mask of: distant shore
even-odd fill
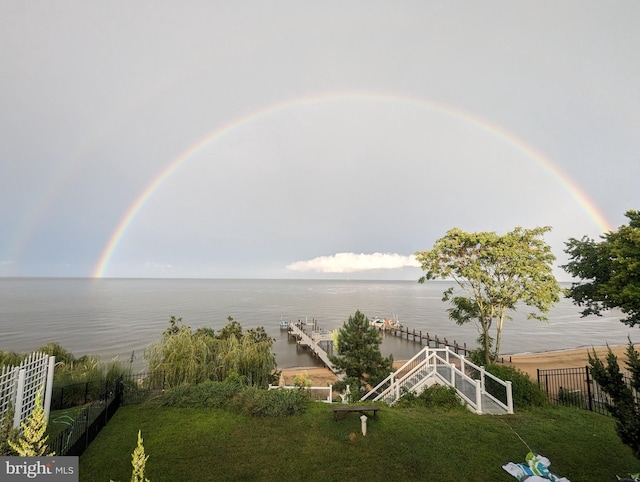
[[[528,374],[533,380],[537,380],[537,370],[564,368],[570,368],[583,367],[589,364],[588,355],[594,349],[585,347],[584,348],[527,354],[506,355],[505,358],[511,357],[511,365],[516,367]],[[292,385],[295,376],[306,371],[309,378],[314,386],[324,386],[335,383],[337,377],[327,368],[315,366],[311,367],[299,367],[282,369],[282,374],[287,385]],[[622,368],[625,368],[624,362],[626,358],[626,346],[614,346],[610,348],[618,358],[618,362]],[[594,347],[599,358],[605,361],[607,354],[607,347]],[[395,361],[393,366],[400,367],[405,361]]]

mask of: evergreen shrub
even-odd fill
[[[583,395],[580,391],[565,389],[567,388],[560,387],[558,394],[558,403],[566,406],[570,406],[580,408],[584,408],[585,402]]]
[[[540,388],[536,382],[531,379],[529,375],[516,367],[503,364],[492,364],[485,367],[486,371],[505,381],[511,381],[514,407],[518,409],[532,407],[541,407],[549,404],[545,391]],[[495,382],[489,378],[486,378],[485,383],[491,393],[490,385]]]
[[[450,410],[465,409],[457,395],[455,388],[436,384],[426,388],[418,395],[407,390],[394,406],[401,407],[421,407],[440,408]]]

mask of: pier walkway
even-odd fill
[[[333,373],[337,375],[339,380],[344,379],[344,374],[338,374],[327,353],[319,344],[322,341],[331,341],[331,333],[327,334],[319,332],[314,332],[311,337],[302,329],[293,322],[288,322],[288,328],[289,336],[295,337],[298,345],[310,349]]]

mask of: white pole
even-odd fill
[[[507,385],[506,390],[507,388],[507,410],[509,414],[514,414],[513,407],[512,382],[511,381],[507,381],[506,383]]]
[[[363,436],[366,436],[367,428],[367,418],[364,414],[360,417],[361,421],[361,427]]]
[[[482,395],[481,384],[480,380],[475,380],[476,390],[476,411],[478,414],[482,414]]]
[[[45,422],[48,423],[49,419],[51,402],[52,396],[52,391],[54,374],[55,360],[55,356],[50,356],[48,360],[48,371],[46,380],[45,395],[44,403],[45,417]]]
[[[24,397],[25,379],[26,375],[26,371],[24,368],[19,370],[18,375],[14,408],[15,411],[14,416],[13,428],[19,428],[22,420],[22,413]]]

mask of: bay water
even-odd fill
[[[315,321],[319,327],[329,330],[338,329],[358,309],[370,318],[398,318],[403,326],[475,348],[478,332],[474,325],[457,326],[447,315],[448,304],[441,301],[443,291],[451,285],[447,282],[433,281],[422,284],[412,281],[209,279],[96,279],[74,278],[0,278],[0,351],[30,352],[49,342],[57,342],[77,356],[85,354],[97,355],[104,361],[116,358],[126,362],[133,360],[134,368],[143,369],[145,348],[159,340],[173,314],[192,328],[209,327],[217,331],[223,327],[230,315],[246,329],[261,326],[275,339],[274,348],[279,368],[316,365],[315,358],[288,339],[286,331],[280,330],[280,321]],[[502,354],[530,353],[608,345],[626,345],[629,336],[634,343],[640,342],[640,330],[620,323],[621,313],[615,309],[601,317],[591,316],[583,319],[570,299],[562,299],[548,314],[549,322],[526,320],[524,309],[514,314],[514,319],[504,324]],[[384,355],[393,354],[395,360],[408,359],[422,348],[417,342],[386,335],[381,348]]]

